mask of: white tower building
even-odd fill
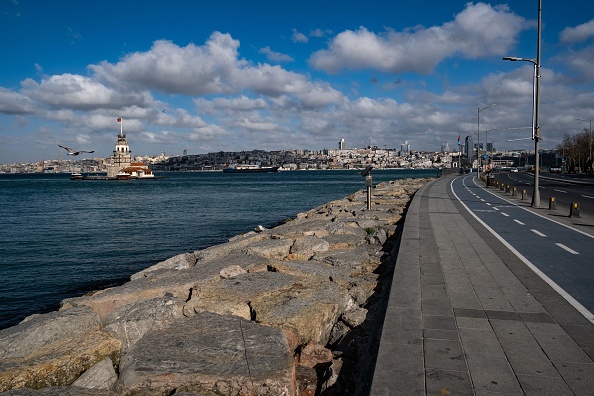
[[[116,120],[120,123],[121,129],[117,139],[115,149],[110,159],[111,164],[108,167],[108,177],[116,177],[120,170],[127,167],[130,167],[131,163],[131,152],[128,144],[126,140],[126,137],[123,133],[123,121],[121,117]]]

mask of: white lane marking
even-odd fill
[[[514,219],[515,222],[521,225],[525,225],[526,224],[517,219]]]
[[[594,197],[586,195],[582,195],[582,197],[589,198],[590,199],[594,199]]]
[[[575,255],[579,254],[578,252],[560,243],[554,243],[558,246],[570,253]]]
[[[460,198],[455,192],[453,186],[455,178],[450,184],[450,187],[452,192],[456,198],[476,220],[480,223],[503,244],[509,249],[521,260],[529,267],[542,279],[556,291],[589,321],[594,324],[594,315],[586,308],[563,289],[524,256],[500,235],[482,220],[474,213],[470,209]],[[544,216],[535,213],[525,209],[529,212],[541,217],[590,237],[594,239],[594,237],[584,232],[562,224],[558,222],[548,219]],[[505,199],[502,200],[512,203]]]
[[[531,231],[538,235],[542,237],[546,237],[546,235],[535,229],[531,229]]]
[[[557,189],[553,189],[554,191],[562,193],[567,193],[567,191]]]
[[[491,206],[493,204],[489,203],[486,203],[486,205]]]
[[[501,214],[507,217],[509,217],[509,215],[507,213],[501,212]]]
[[[499,208],[495,207],[493,207],[493,209],[499,211]]]

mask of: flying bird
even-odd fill
[[[82,153],[94,153],[94,150],[90,151],[85,151],[81,150],[79,151],[75,151],[72,149],[68,147],[63,146],[58,144],[59,147],[63,148],[68,151],[68,155],[76,156]]]

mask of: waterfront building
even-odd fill
[[[107,167],[107,177],[117,177],[118,173],[123,169],[131,166],[131,152],[125,136],[123,133],[123,122],[121,117],[116,120],[120,123],[120,133],[117,138],[115,149],[112,155],[109,159],[109,163]]]

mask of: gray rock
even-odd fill
[[[105,329],[122,342],[122,353],[124,353],[141,338],[148,330],[166,328],[175,320],[183,317],[183,307],[185,301],[167,294],[161,298],[158,298],[129,304],[110,312],[104,319]]]
[[[345,249],[333,250],[325,252],[316,253],[312,259],[314,260],[323,262],[334,266],[346,268],[354,268],[362,265],[363,261],[371,259],[368,252],[364,247],[358,247],[354,249]]]
[[[380,229],[375,229],[372,234],[368,235],[366,238],[369,244],[376,245],[382,245],[386,242],[387,238],[387,236],[386,231],[382,228],[378,228]]]
[[[4,392],[0,392],[1,396],[115,396],[115,394],[107,390],[89,389],[82,388],[71,386],[53,386],[41,389],[21,388],[11,390]]]
[[[188,300],[193,290],[201,283],[220,279],[220,271],[230,265],[253,266],[261,263],[266,266],[271,260],[255,255],[251,255],[239,252],[233,252],[226,256],[213,255],[207,260],[200,259],[195,266],[184,270],[161,270],[153,272],[146,277],[136,279],[121,286],[99,291],[90,296],[65,300],[62,306],[67,307],[85,305],[90,307],[103,318],[110,314],[114,310],[143,301],[161,298],[168,293],[173,297],[184,301]]]
[[[325,240],[312,235],[308,235],[296,239],[290,250],[292,258],[308,260],[310,258],[317,252],[325,252],[329,250],[330,244]]]
[[[362,324],[365,320],[367,316],[368,310],[360,307],[356,307],[343,313],[342,319],[349,327],[353,328],[358,326]]]
[[[178,270],[185,269],[189,268],[195,265],[197,259],[194,253],[182,253],[152,266],[134,274],[129,278],[132,280],[148,276],[149,273],[154,272],[158,270],[165,269],[174,269]]]
[[[269,239],[255,242],[245,247],[241,251],[247,254],[258,255],[266,258],[275,259],[282,259],[289,255],[291,247],[293,244],[293,239]]]
[[[293,395],[295,391],[293,380],[294,374],[293,354],[288,347],[287,339],[279,329],[262,325],[235,317],[218,315],[210,313],[202,313],[193,317],[181,319],[167,329],[154,331],[146,334],[122,359],[120,367],[120,378],[116,386],[119,391],[126,394],[170,394],[174,390],[183,386],[183,392],[193,392],[197,394],[222,394]]]
[[[339,322],[336,322],[331,331],[330,337],[328,343],[328,344],[332,346],[337,344],[339,341],[343,339],[345,335],[349,333],[350,329],[344,322],[340,321],[337,321]]]
[[[236,265],[231,265],[231,266],[223,268],[219,273],[221,277],[221,278],[226,279],[233,278],[239,275],[247,273],[248,272],[241,267],[242,266]]]
[[[97,363],[79,377],[71,386],[89,389],[109,390],[116,381],[118,377],[113,366],[113,362],[109,357],[105,357],[104,359]]]
[[[119,357],[120,342],[102,330],[99,316],[87,308],[82,307],[69,310],[34,316],[19,325],[0,331],[0,391],[21,387],[37,388],[55,385],[69,385],[85,371],[106,356]]]

